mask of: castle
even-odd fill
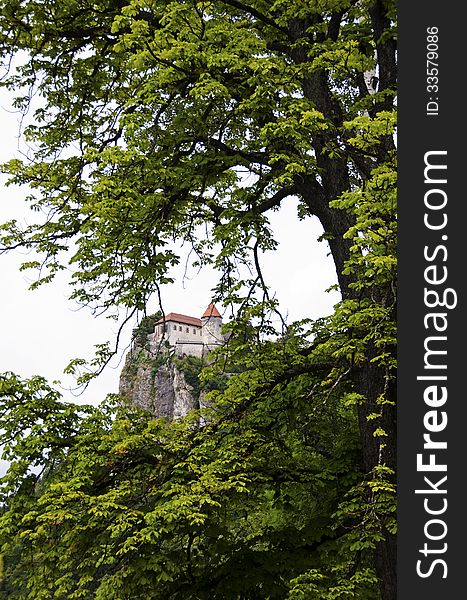
[[[166,315],[156,323],[151,345],[153,352],[158,352],[161,348],[169,346],[173,348],[177,356],[195,356],[201,358],[206,356],[208,352],[225,343],[225,336],[221,333],[222,317],[214,304],[210,303],[201,318],[198,318],[172,312]]]

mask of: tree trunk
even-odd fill
[[[380,464],[384,464],[395,471],[396,465],[396,417],[395,406],[391,404],[380,405],[377,401],[380,395],[384,393],[386,399],[395,403],[396,384],[394,379],[387,382],[387,373],[380,367],[371,362],[372,355],[376,353],[370,351],[365,363],[356,373],[354,381],[357,393],[362,394],[366,399],[359,407],[359,424],[362,448],[362,459],[364,471],[369,474],[374,467]],[[374,559],[376,571],[379,578],[382,600],[395,600],[397,592],[396,569],[397,555],[396,536],[383,529],[386,538],[376,546]],[[373,433],[375,428],[375,421],[368,419],[368,415],[375,412],[383,414],[377,423],[388,435],[383,438],[375,437]],[[381,448],[381,438],[384,443],[384,448]],[[393,479],[395,484],[395,473]]]
[[[321,177],[320,183],[304,178],[296,182],[300,195],[309,208],[311,213],[318,217],[328,237],[342,297],[359,299],[351,285],[357,276],[342,273],[349,258],[352,241],[343,237],[353,224],[352,216],[329,207],[329,202],[338,198],[352,187],[349,166],[349,156],[330,156],[326,148],[339,148],[341,144],[336,132],[342,128],[344,119],[343,109],[332,92],[325,71],[316,70],[302,81],[303,94],[336,126],[336,131],[319,132],[313,137],[312,144]],[[383,464],[396,471],[396,422],[395,407],[396,385],[392,372],[390,379],[385,368],[371,361],[378,353],[377,349],[368,346],[364,364],[353,373],[354,390],[366,399],[359,407],[359,423],[362,451],[362,465],[365,473],[371,473],[377,465]],[[377,58],[379,80],[378,91],[384,90],[395,91],[396,79],[396,42],[389,33],[391,21],[387,14],[387,5],[381,0],[374,0],[370,8],[370,15]],[[394,600],[396,596],[396,537],[383,529],[386,538],[377,545],[374,557],[376,571],[380,581],[381,600]],[[289,38],[294,42],[307,37],[307,29],[311,23],[298,18],[288,24]],[[380,144],[377,158],[381,161],[387,160],[389,154],[394,148],[394,140],[388,135]],[[300,44],[295,44],[290,54],[295,63],[300,64],[310,61],[306,51]],[[379,111],[393,109],[393,94],[388,94],[372,108],[372,115]],[[375,421],[367,419],[371,413],[382,413],[376,424],[388,434],[383,439],[385,446],[381,449],[381,438],[374,436]],[[372,299],[384,301],[383,290],[371,289]],[[388,403],[381,406],[377,401],[383,394]],[[371,171],[372,164],[365,166],[365,171]],[[365,163],[365,156],[361,155],[361,164]]]

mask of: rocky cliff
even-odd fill
[[[193,408],[200,409],[207,408],[206,394],[211,390],[220,390],[225,387],[228,375],[221,375],[210,381],[201,384],[199,376],[206,359],[193,356],[175,356],[169,347],[155,350],[152,342],[154,326],[161,315],[152,315],[144,318],[133,333],[133,346],[127,355],[120,377],[119,394],[134,405],[150,412],[156,417],[161,417],[171,420],[183,417]]]
[[[171,420],[185,416],[190,409],[199,407],[199,398],[195,386],[189,384],[182,369],[167,357],[153,357],[146,349],[136,346],[128,353],[125,364],[120,377],[119,393],[133,404],[152,413],[157,417],[163,417]]]

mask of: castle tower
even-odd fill
[[[222,322],[222,317],[221,315],[213,303],[210,303],[203,315],[201,319],[202,325],[202,333],[203,341],[206,350],[210,350],[224,343],[224,337],[221,332]]]

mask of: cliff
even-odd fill
[[[183,417],[191,410],[206,407],[206,394],[211,390],[225,388],[228,375],[219,376],[211,381],[201,383],[198,377],[207,359],[194,356],[176,356],[173,349],[168,347],[160,348],[158,352],[154,350],[154,327],[161,315],[152,315],[144,318],[133,333],[133,345],[127,355],[120,377],[119,394],[133,404],[151,413],[156,417],[161,417],[171,420]]]
[[[185,416],[190,409],[199,408],[199,384],[190,385],[183,370],[185,359],[174,360],[168,357],[153,357],[146,349],[136,346],[128,354],[120,378],[119,394],[127,399],[133,404],[152,413],[157,417],[162,417],[171,420]],[[198,372],[202,369],[199,365]],[[190,360],[188,366],[192,366]]]
[[[158,417],[164,417],[170,420],[185,415],[191,408],[195,407],[195,402],[191,393],[192,389],[186,382],[183,376],[173,364],[155,366],[154,362],[144,350],[135,349],[127,355],[126,362],[120,377],[119,394],[127,399],[133,404],[152,413]]]

